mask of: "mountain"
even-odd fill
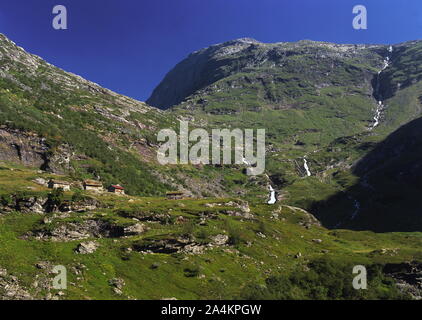
[[[307,93],[313,94],[312,86],[321,88],[329,87],[334,84],[352,84],[362,87],[371,80],[374,70],[382,64],[382,55],[387,55],[387,46],[346,45],[309,41],[300,41],[296,43],[287,43],[265,44],[252,39],[239,39],[210,47],[193,53],[177,65],[165,77],[152,94],[147,103],[164,109],[178,104],[193,94],[217,91],[222,92],[232,89],[246,88],[261,93],[254,96],[257,101],[264,101],[275,107],[285,104],[290,100]],[[213,110],[212,106],[214,101],[208,101],[206,110]],[[363,82],[357,82],[358,75]]]
[[[369,208],[366,219],[358,219],[351,224],[347,222],[356,210],[356,199],[341,202],[341,212],[329,214],[338,204],[321,211],[322,204],[341,197],[361,178],[354,168],[360,160],[371,153],[388,135],[421,115],[421,76],[422,42],[414,41],[393,45],[347,45],[308,41],[268,44],[251,39],[239,39],[216,45],[194,52],[170,71],[153,93],[148,103],[169,110],[163,111],[118,94],[57,68],[17,46],[2,35],[0,50],[2,64],[0,70],[1,100],[0,127],[1,160],[20,163],[56,173],[70,173],[77,179],[92,178],[101,180],[107,185],[119,183],[126,186],[128,194],[161,195],[170,190],[186,189],[197,195],[257,197],[264,200],[270,183],[276,190],[280,199],[288,204],[310,210],[329,227],[341,225],[359,229],[388,230],[406,230],[413,225],[412,219],[404,219],[405,223],[396,223],[397,216],[389,214],[389,221],[376,227]],[[267,148],[266,176],[254,178],[245,176],[237,166],[218,167],[186,166],[169,167],[158,165],[156,158],[157,145],[156,136],[160,128],[178,128],[178,119],[190,119],[191,127],[218,128],[265,128]]]
[[[390,215],[388,219],[379,212],[372,214],[368,207],[367,219],[358,219],[352,224],[346,222],[356,209],[355,200],[348,199],[339,212],[330,215],[315,210],[328,199],[333,199],[344,193],[360,178],[353,169],[359,160],[367,155],[390,134],[407,123],[421,116],[421,81],[422,41],[411,41],[394,45],[345,45],[311,41],[268,44],[251,39],[240,39],[216,45],[193,53],[171,70],[155,90],[147,102],[161,108],[168,108],[171,113],[184,116],[201,126],[241,128],[265,128],[267,140],[267,172],[285,202],[310,210],[331,227],[340,225],[359,229],[386,230],[421,230],[421,225],[412,223],[413,219]],[[385,224],[375,224],[379,219],[385,219]]]
[[[294,43],[265,44],[249,39],[234,40],[195,52],[171,72],[148,100],[153,106],[120,95],[51,65],[19,47],[4,36],[0,36],[0,224],[0,299],[368,299],[421,299],[420,279],[422,267],[421,238],[421,230],[418,195],[420,188],[420,120],[422,89],[420,78],[421,41],[394,45],[343,45],[309,41]],[[244,165],[159,165],[156,160],[158,130],[165,128],[178,129],[180,119],[189,120],[190,128],[266,128],[267,171],[262,176],[246,176]],[[106,186],[119,183],[125,187],[126,195],[82,189],[82,179],[94,179]],[[353,290],[351,269],[357,265],[367,266],[369,290]],[[67,289],[54,288],[52,284],[58,265],[67,269]],[[176,200],[164,196],[166,191],[184,190],[194,196]],[[267,204],[269,190],[275,189],[279,201],[272,205]],[[67,189],[51,189],[50,179]]]
[[[222,195],[237,191],[229,180],[221,177],[226,174],[212,168],[208,170],[199,170],[190,166],[173,168],[160,166],[156,159],[158,145],[156,139],[158,131],[163,128],[176,128],[178,124],[177,117],[143,103],[113,92],[73,74],[62,70],[27,52],[3,35],[0,35],[0,144],[1,150],[0,160],[21,164],[60,174],[69,173],[80,180],[88,178],[101,180],[105,185],[118,184],[124,185],[128,194],[145,195],[164,195],[166,191],[185,189],[195,194]],[[215,180],[210,182],[203,176],[213,176]],[[228,169],[228,175],[235,175],[237,171]]]
[[[98,177],[108,182],[125,183],[131,192],[148,192],[163,189],[163,185],[152,178],[152,168],[143,164],[144,170],[139,170],[141,162],[148,162],[148,157],[154,157],[149,144],[153,143],[151,132],[161,124],[170,122],[163,113],[142,103],[115,93],[100,86],[51,65],[36,56],[26,52],[1,34],[0,39],[0,58],[1,62],[0,75],[0,102],[1,106],[0,121],[3,126],[0,130],[0,139],[3,151],[0,156],[1,160],[21,163],[60,173],[70,170],[76,175]],[[116,165],[116,159],[120,159],[120,164]]]

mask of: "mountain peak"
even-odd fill
[[[364,59],[365,56],[375,54],[375,68],[378,62],[382,64],[382,57],[373,51],[381,46],[342,44],[305,40],[293,42],[263,43],[251,38],[240,38],[207,47],[191,54],[172,69],[154,91],[147,101],[150,105],[165,109],[180,103],[199,90],[202,90],[224,78],[228,77],[245,70],[270,68],[280,70],[288,61],[294,70],[295,59],[288,58],[294,56],[300,60],[309,60],[310,65],[317,59],[330,59],[334,61],[341,59]]]

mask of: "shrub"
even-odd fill
[[[345,263],[341,263],[326,259],[320,259],[312,262],[308,265],[310,270],[306,272],[302,271],[296,271],[288,275],[269,277],[265,282],[265,286],[261,286],[256,284],[250,284],[246,286],[241,296],[243,298],[255,300],[281,300],[298,299],[333,300],[344,299],[348,300],[367,299],[404,299],[408,297],[401,293],[399,291],[392,280],[384,276],[380,265],[372,265],[367,267],[368,275],[368,290],[355,290],[352,285],[353,277],[352,270],[352,266]]]
[[[198,276],[200,271],[198,267],[194,266],[190,266],[192,267],[188,267],[184,269],[184,275],[187,277],[196,277]]]

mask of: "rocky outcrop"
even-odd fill
[[[0,268],[0,300],[32,300],[33,298],[31,294],[24,288],[21,285],[17,277],[9,274],[6,269]]]
[[[36,167],[42,169],[47,169],[48,165],[47,152],[48,154],[49,147],[45,139],[33,133],[23,132],[19,130],[10,129],[4,126],[0,130],[0,161],[6,161],[16,163],[20,163],[26,166]]]
[[[225,203],[206,203],[204,207],[211,208],[221,208],[220,213],[225,214],[231,216],[241,217],[247,219],[253,219],[254,216],[251,212],[249,205],[247,201],[239,200],[234,201],[230,201]],[[205,218],[212,218],[216,217],[217,211],[205,212],[201,215]],[[227,209],[223,207],[230,207],[233,209]]]
[[[75,223],[77,222],[60,223],[55,227],[42,228],[38,230],[31,231],[25,235],[26,239],[32,237],[38,240],[49,240],[58,242],[62,242],[87,239],[90,238],[97,238],[120,237],[124,235],[124,227],[116,226],[108,222],[100,220],[89,219],[82,222]],[[51,223],[50,221],[46,221],[47,223]]]
[[[196,242],[193,238],[189,237],[170,238],[160,239],[142,240],[134,243],[132,248],[136,251],[146,253],[162,253],[167,254],[178,253],[191,254],[195,255],[199,254],[203,254],[206,250],[227,245],[229,241],[229,236],[221,234],[212,237],[211,242],[207,243],[200,243]]]
[[[147,231],[148,229],[145,225],[140,223],[136,223],[136,224],[124,228],[123,231],[124,236],[129,236],[138,235],[143,233]]]
[[[172,238],[166,239],[144,241],[136,242],[133,246],[133,250],[146,253],[161,253],[170,254],[174,253],[183,252],[186,247],[192,249],[195,247],[195,243],[187,239],[179,238],[177,239]]]
[[[79,244],[75,250],[76,253],[81,254],[89,254],[93,253],[98,249],[99,245],[99,244],[93,241],[88,241],[90,242],[83,242]]]
[[[44,214],[54,212],[85,212],[94,210],[102,206],[96,199],[92,198],[86,199],[82,201],[65,201],[58,205],[52,202],[49,198],[33,196],[21,196],[16,194],[14,195],[4,196],[0,202],[0,212],[5,212],[18,211],[24,213],[33,213]]]
[[[124,279],[118,278],[114,278],[110,280],[109,279],[109,284],[112,288],[114,293],[118,295],[122,295],[123,294],[122,290],[125,285],[125,283]]]
[[[0,129],[0,161],[5,161],[15,163],[19,163],[26,166],[38,168],[59,174],[62,174],[71,169],[70,160],[74,157],[74,153],[71,149],[69,145],[65,144],[58,146],[53,153],[45,138],[41,137],[35,133],[31,132],[27,132],[2,126]]]
[[[414,262],[404,262],[406,263],[394,264],[386,264],[384,267],[384,273],[389,276],[396,280],[396,284],[400,291],[411,296],[414,300],[422,300],[422,263]]]
[[[229,236],[223,234],[219,234],[210,238],[215,245],[219,246],[227,244],[229,241]]]

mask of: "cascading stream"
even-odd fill
[[[269,182],[270,182],[268,186],[269,190],[269,199],[266,204],[273,205],[277,202],[276,192],[272,185],[271,184],[271,180],[267,174],[266,175],[266,176]]]
[[[303,158],[304,162],[304,168],[308,177],[310,177],[312,175],[308,165],[307,159],[305,157]]]
[[[277,202],[276,193],[274,189],[271,185],[269,185],[269,189],[270,193],[268,202],[267,203],[267,204],[272,205],[276,203]]]
[[[381,74],[384,70],[390,66],[390,55],[389,55],[384,59],[384,64],[381,70],[378,72],[377,77],[375,88],[374,97],[377,98],[378,102],[377,108],[376,108],[374,117],[373,118],[374,121],[370,127],[369,130],[373,130],[375,128],[379,125],[381,116],[383,111],[385,107],[382,96],[380,92],[380,78]],[[393,48],[391,45],[388,50],[389,54],[393,52]]]

